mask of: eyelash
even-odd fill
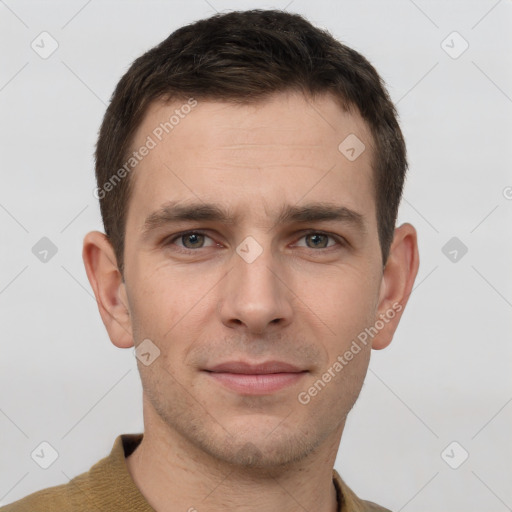
[[[311,234],[317,234],[326,236],[336,241],[338,246],[343,247],[349,246],[348,244],[343,238],[327,232],[315,230],[310,230],[304,233],[303,233],[299,240]],[[191,230],[176,234],[164,241],[164,246],[170,246],[177,240],[187,235],[196,234],[205,236],[211,238],[206,232],[199,230]],[[201,247],[194,249],[187,248],[185,247],[175,246],[175,248],[178,252],[189,253],[196,252],[201,249],[206,249],[209,247]],[[319,249],[304,247],[303,248],[312,250],[317,252],[322,249],[326,251],[336,248],[336,246],[329,246],[331,247],[319,248]]]

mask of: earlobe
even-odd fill
[[[128,348],[134,345],[133,341],[131,321],[127,302],[125,286],[118,268],[114,251],[110,242],[105,234],[98,231],[91,231],[84,238],[82,256],[88,278],[95,295],[101,317],[111,340],[114,345],[121,348]]]
[[[394,237],[383,274],[375,323],[378,331],[372,342],[372,348],[378,350],[387,347],[391,342],[409,298],[419,267],[419,255],[417,243],[417,234],[415,228],[408,222],[395,229]]]

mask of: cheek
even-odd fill
[[[170,269],[168,265],[162,266],[149,273],[138,273],[133,281],[132,288],[132,299],[130,305],[132,312],[132,325],[136,343],[146,338],[150,339],[158,346],[165,361],[171,366],[178,366],[194,342],[204,334],[206,319],[211,319],[211,297],[205,296],[205,291],[212,287],[205,282],[204,277],[185,276],[178,271]]]
[[[323,323],[334,348],[341,348],[363,329],[373,322],[378,296],[378,284],[368,269],[363,270],[359,268],[349,267],[337,268],[329,277],[311,281],[303,290],[303,300],[311,309],[312,314],[317,316]]]
[[[164,279],[164,274],[156,270],[152,272],[133,272],[130,278],[130,305],[133,331],[139,338],[162,339],[173,327],[178,322],[183,302],[183,295],[180,287],[175,279],[170,279],[168,272]]]

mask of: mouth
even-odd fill
[[[270,361],[258,364],[253,364],[240,361],[229,361],[208,368],[204,370],[209,378],[221,385],[240,394],[249,395],[264,395],[273,393],[295,384],[306,375],[308,371],[288,363],[277,361]]]

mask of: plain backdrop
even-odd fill
[[[416,285],[392,344],[386,350],[374,352],[362,393],[348,419],[335,467],[357,494],[397,511],[503,512],[512,509],[512,443],[510,433],[512,418],[511,326],[512,298],[512,154],[512,4],[511,0],[451,1],[402,0],[372,1],[284,0],[278,3],[229,0],[143,1],[68,0],[59,2],[0,0],[0,220],[1,232],[0,255],[0,503],[7,504],[41,488],[66,482],[108,454],[117,434],[142,431],[141,387],[132,350],[119,350],[112,345],[103,326],[81,259],[82,239],[88,231],[102,228],[98,203],[94,196],[93,150],[102,117],[116,83],[134,59],[186,23],[231,9],[278,8],[300,13],[367,57],[381,74],[398,109],[408,148],[410,168],[398,223],[410,222],[418,229],[421,263]],[[58,458],[47,470],[40,467],[30,455],[46,441],[58,452]],[[36,255],[43,236],[53,243],[57,252],[44,263]],[[44,36],[48,52],[54,39],[59,47],[45,59],[32,46]]]

